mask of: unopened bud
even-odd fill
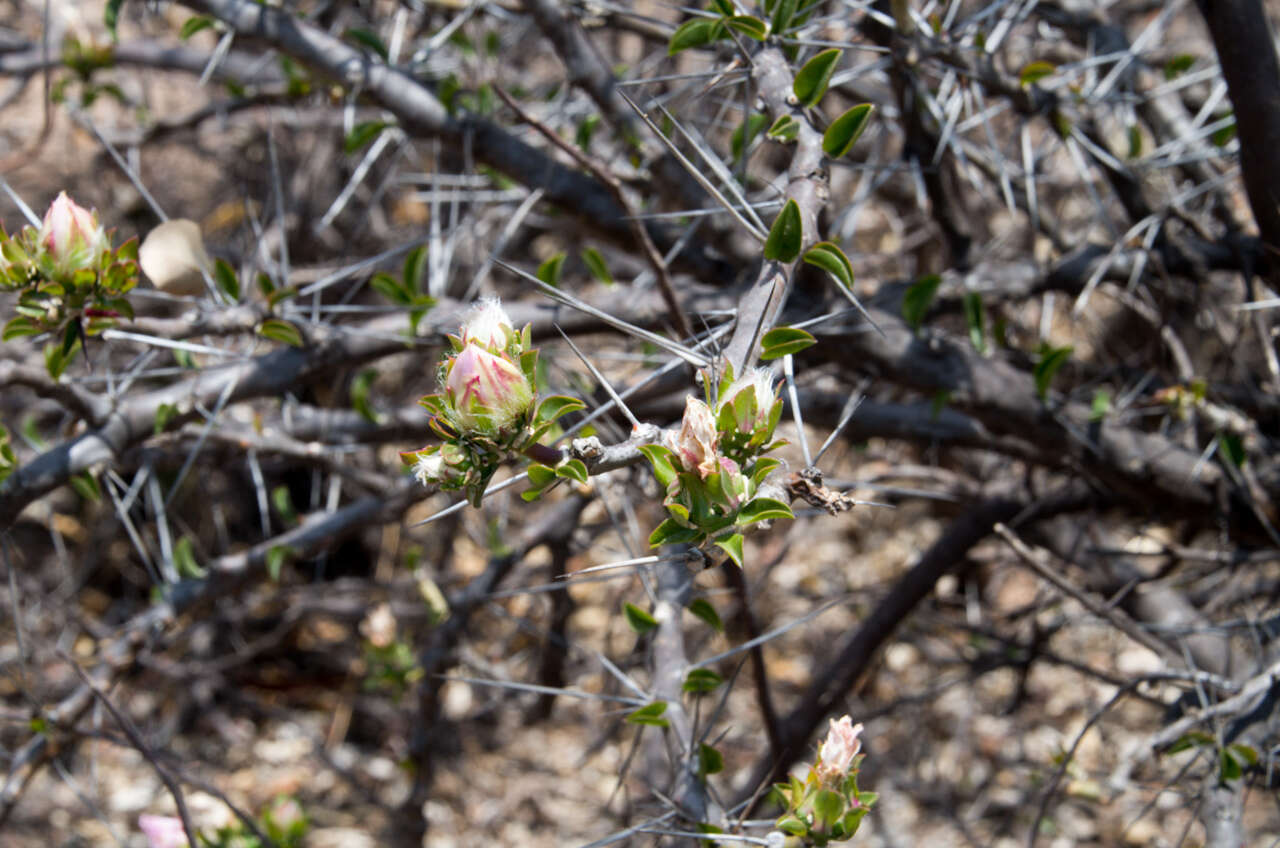
[[[534,399],[534,391],[521,368],[507,357],[494,354],[477,344],[468,344],[446,365],[445,388],[447,397],[454,414],[452,422],[463,429],[485,434],[493,434],[506,428],[529,409]]]
[[[63,190],[46,212],[38,234],[39,243],[53,260],[58,271],[65,273],[95,266],[100,259],[102,252],[109,247],[109,241],[94,212],[77,205]]]

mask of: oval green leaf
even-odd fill
[[[672,35],[668,44],[668,55],[673,55],[684,50],[705,45],[715,40],[719,33],[721,25],[720,21],[699,17],[686,22],[679,27]]]
[[[1045,61],[1034,61],[1024,66],[1019,76],[1019,83],[1024,88],[1036,83],[1040,80],[1053,75],[1056,71],[1056,66],[1049,62]]]
[[[638,634],[642,635],[658,627],[658,621],[648,612],[631,603],[627,602],[623,608],[624,615],[630,627]]]
[[[904,319],[913,330],[919,329],[928,310],[934,299],[941,282],[941,276],[930,274],[922,277],[910,286],[904,295],[901,311]]]
[[[737,518],[739,523],[746,524],[775,519],[792,519],[794,515],[789,506],[781,501],[775,499],[762,497],[753,499],[740,510]]]
[[[842,50],[838,48],[831,48],[814,55],[797,73],[793,83],[793,91],[799,104],[804,107],[815,106],[826,92],[832,75],[842,54]]]
[[[736,15],[725,19],[725,24],[729,27],[743,35],[758,41],[765,41],[769,32],[764,21],[752,16]]]
[[[761,342],[761,359],[768,360],[776,359],[789,354],[793,354],[809,347],[816,343],[816,339],[805,330],[789,327],[778,327],[766,333]]]
[[[764,259],[786,263],[792,263],[799,254],[803,239],[800,211],[794,199],[789,199],[773,223],[763,249]]]
[[[875,106],[871,104],[860,104],[851,108],[830,124],[823,136],[823,150],[830,158],[840,158],[847,154],[865,129]]]
[[[296,347],[303,347],[303,340],[297,327],[290,322],[279,319],[267,319],[259,329],[259,334],[264,337]]]
[[[813,246],[804,256],[804,261],[808,264],[814,265],[826,271],[830,274],[847,289],[852,289],[854,278],[852,266],[850,261],[839,246],[831,242],[823,241]]]

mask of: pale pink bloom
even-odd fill
[[[63,190],[46,212],[38,235],[40,243],[54,259],[59,271],[69,271],[93,265],[109,244],[105,231],[98,222],[96,213],[79,206]]]
[[[819,778],[823,783],[834,784],[843,779],[849,772],[853,762],[861,747],[859,736],[863,729],[862,723],[854,725],[847,714],[838,720],[829,720],[829,733],[819,748],[819,758],[816,770]]]
[[[718,470],[717,451],[719,435],[716,428],[715,416],[706,403],[692,396],[687,396],[685,409],[679,433],[672,435],[668,433],[666,439],[667,445],[676,455],[685,470],[698,473],[703,480]]]
[[[515,332],[510,319],[497,298],[488,298],[479,302],[472,310],[461,329],[461,337],[464,344],[475,343],[485,347],[505,350]]]
[[[756,409],[754,418],[748,421],[736,420],[739,431],[749,433],[760,425],[768,421],[771,410],[777,398],[773,385],[773,376],[768,368],[755,368],[736,379],[721,393],[717,407],[717,413],[726,406],[731,404],[744,392],[751,392],[754,396]]]
[[[455,413],[454,423],[464,430],[492,433],[507,426],[530,408],[534,398],[534,390],[518,365],[505,356],[496,355],[476,344],[469,344],[448,363],[445,381],[446,394]]]
[[[140,815],[137,823],[148,841],[149,848],[186,848],[189,844],[181,819],[175,817],[148,815]]]

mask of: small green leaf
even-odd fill
[[[565,260],[565,253],[558,253],[548,259],[539,266],[536,273],[537,278],[548,285],[555,287],[559,286],[562,268]]]
[[[791,327],[777,327],[765,334],[761,342],[761,360],[773,360],[789,354],[793,354],[816,344],[816,340],[811,334],[804,330]]]
[[[629,723],[648,726],[669,727],[669,721],[663,717],[668,705],[665,701],[658,701],[646,705],[630,713],[625,719]]]
[[[540,423],[553,421],[566,414],[586,408],[582,401],[571,397],[555,395],[545,398],[539,405],[534,421]]]
[[[96,480],[89,472],[85,472],[72,476],[69,481],[74,491],[84,499],[89,501],[96,502],[100,501],[101,497],[100,489]]]
[[[657,526],[648,539],[650,547],[657,547],[664,544],[681,544],[694,542],[700,538],[702,534],[698,531],[684,526],[669,517]]]
[[[743,544],[744,540],[742,534],[736,533],[715,540],[714,544],[728,555],[739,568],[743,568]]]
[[[839,793],[826,789],[820,789],[816,795],[813,802],[814,812],[818,819],[825,827],[824,829],[830,829],[842,816],[845,810],[845,800]]]
[[[427,244],[421,244],[409,251],[403,264],[402,271],[402,285],[413,293],[421,293],[423,280],[428,256],[428,248]]]
[[[963,302],[964,312],[971,342],[977,351],[984,354],[987,352],[986,329],[986,311],[980,294],[976,292],[968,292],[964,295]]]
[[[931,273],[920,278],[908,288],[904,295],[901,311],[904,319],[913,330],[919,330],[941,283],[941,277]]]
[[[239,302],[241,291],[237,274],[226,260],[219,258],[214,262],[214,279],[219,289],[225,293],[232,302]]]
[[[800,211],[794,199],[789,199],[773,223],[763,249],[764,259],[786,263],[792,263],[800,253],[803,237]]]
[[[1048,61],[1033,61],[1023,67],[1019,75],[1019,83],[1021,87],[1026,88],[1055,73],[1057,67]]]
[[[162,403],[157,407],[154,418],[153,425],[153,433],[158,435],[164,431],[177,414],[178,410],[174,404]]]
[[[698,754],[698,770],[699,774],[706,776],[722,772],[724,768],[724,762],[723,757],[718,750],[704,743],[700,743]]]
[[[721,21],[701,17],[690,20],[681,25],[670,37],[668,47],[668,55],[673,55],[684,50],[706,45],[714,41],[720,34],[722,26]]]
[[[297,511],[292,501],[289,489],[286,485],[281,485],[274,488],[271,493],[271,501],[276,511],[287,525],[293,525],[297,523],[299,518]]]
[[[412,295],[401,282],[385,272],[377,272],[370,280],[370,287],[396,305],[407,306],[412,302]]]
[[[353,380],[350,389],[350,397],[353,408],[366,420],[376,425],[379,421],[379,417],[372,407],[369,402],[369,394],[372,384],[379,374],[374,368],[362,370]]]
[[[538,463],[532,463],[525,469],[532,486],[538,489],[543,489],[558,478],[554,469],[548,466]]]
[[[796,75],[793,84],[793,91],[801,107],[810,107],[816,105],[825,93],[828,87],[833,73],[842,55],[842,50],[838,48],[831,48],[818,53],[809,59]]]
[[[571,479],[583,484],[588,481],[588,473],[585,465],[581,460],[574,458],[563,462],[555,467],[555,472],[558,477]]]
[[[371,50],[385,61],[390,57],[388,49],[379,36],[371,31],[359,28],[350,28],[345,31],[344,36],[348,40],[353,41]]]
[[[1098,388],[1094,393],[1092,400],[1090,416],[1089,420],[1092,422],[1099,422],[1103,420],[1111,410],[1111,394],[1106,388]]]
[[[180,39],[184,41],[188,40],[192,36],[200,31],[213,26],[214,22],[212,19],[206,16],[195,16],[186,20],[180,29],[179,34]]]
[[[627,602],[623,607],[624,615],[629,625],[637,634],[642,635],[658,627],[658,621],[648,612],[631,603]]]
[[[799,837],[807,833],[809,829],[807,824],[795,815],[788,815],[779,819],[776,823],[777,828],[787,834]]]
[[[294,551],[292,547],[287,545],[275,545],[268,549],[265,558],[265,563],[267,574],[274,583],[279,581],[284,563],[293,555]]]
[[[1128,127],[1127,134],[1127,158],[1134,159],[1141,156],[1143,147],[1143,139],[1140,127],[1136,124],[1133,124]]]
[[[344,152],[350,154],[362,149],[370,143],[387,128],[392,125],[386,121],[378,120],[372,120],[359,123],[355,125],[345,138],[343,144]]]
[[[1055,375],[1068,360],[1074,350],[1071,346],[1054,348],[1046,347],[1042,350],[1039,358],[1033,369],[1033,373],[1037,394],[1043,401],[1046,397],[1049,387]]]
[[[1183,53],[1175,56],[1166,63],[1164,70],[1164,75],[1167,80],[1171,80],[1188,70],[1193,66],[1196,60],[1195,56],[1187,53]]]
[[[1224,147],[1236,136],[1237,128],[1234,119],[1230,123],[1217,130],[1210,135],[1210,140],[1215,146]],[[1232,113],[1228,113],[1225,117],[1231,117]]]
[[[805,253],[804,258],[805,263],[819,267],[830,274],[848,290],[852,290],[854,278],[851,262],[838,245],[828,241],[824,241],[816,244]]]
[[[1218,434],[1217,450],[1219,454],[1225,461],[1238,468],[1242,467],[1245,463],[1247,458],[1243,441],[1240,436],[1234,433],[1223,432]]]
[[[689,612],[711,627],[718,633],[724,633],[724,625],[713,605],[704,598],[697,598],[688,605]]]
[[[768,36],[768,28],[764,21],[752,16],[742,15],[734,15],[725,19],[724,24],[743,35],[758,41],[765,41]]]
[[[740,159],[748,148],[754,139],[764,127],[768,119],[763,113],[753,113],[731,134],[731,155],[734,160]]]
[[[697,668],[690,670],[682,686],[684,692],[694,694],[705,694],[713,691],[723,683],[723,677],[713,670],[704,668]]]
[[[781,519],[793,519],[794,515],[789,506],[781,501],[770,498],[758,497],[744,505],[738,513],[737,521],[742,524],[748,524],[766,520]]]
[[[118,41],[118,36],[117,30],[119,15],[119,11],[123,4],[123,0],[107,0],[104,11],[104,24],[110,34],[113,41]]]
[[[1243,768],[1238,760],[1231,751],[1227,749],[1220,750],[1220,769],[1219,778],[1221,782],[1226,782],[1240,779],[1243,774]]]
[[[718,13],[722,16],[728,17],[734,15],[736,11],[734,6],[732,0],[711,0],[710,10]]]
[[[1214,737],[1201,731],[1191,731],[1181,736],[1163,752],[1167,755],[1174,754],[1197,747],[1209,746],[1215,743]]]
[[[823,134],[823,150],[831,158],[840,158],[847,154],[864,130],[874,109],[873,104],[860,104],[853,107],[834,120]]]
[[[784,143],[791,143],[797,138],[800,124],[791,115],[781,115],[766,132],[768,138]]]
[[[799,0],[776,0],[770,24],[770,30],[772,34],[782,34],[787,28],[794,17],[799,4]]]
[[[614,281],[603,256],[596,248],[588,247],[581,250],[581,257],[594,277],[600,282],[606,285],[612,285]]]
[[[205,577],[206,571],[199,564],[195,556],[193,541],[189,536],[183,535],[174,546],[172,555],[174,567],[181,578],[198,579]]]
[[[7,321],[0,335],[0,340],[7,341],[20,337],[38,335],[43,331],[29,318],[21,314]]]
[[[297,327],[290,322],[279,319],[267,319],[259,329],[259,334],[263,337],[284,343],[294,347],[303,347],[303,340]]]
[[[677,472],[672,461],[673,454],[670,449],[660,445],[648,444],[639,446],[638,450],[648,459],[653,469],[655,477],[660,485],[665,489],[676,478]]]

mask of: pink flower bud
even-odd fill
[[[719,438],[714,415],[706,403],[692,396],[688,396],[680,430],[677,435],[666,434],[667,445],[678,457],[685,470],[696,471],[703,480],[718,470],[717,456],[716,452]]]
[[[46,212],[38,236],[40,244],[54,260],[59,271],[67,272],[95,265],[103,251],[110,246],[105,232],[98,222],[96,214],[76,204],[63,190]]]
[[[189,844],[181,819],[174,817],[147,815],[140,815],[137,823],[148,841],[149,848],[186,848]]]
[[[495,355],[477,344],[469,344],[446,365],[445,391],[454,414],[453,421],[459,428],[485,434],[492,434],[508,426],[531,407],[534,397],[534,390],[518,365],[505,356]]]
[[[828,784],[836,784],[848,774],[861,747],[859,736],[863,729],[862,723],[854,725],[847,714],[838,720],[829,720],[829,733],[819,749],[819,760],[816,766],[817,775],[822,782]]]
[[[480,301],[473,309],[461,329],[461,339],[464,344],[474,343],[490,349],[505,350],[516,333],[506,312],[497,298],[491,298]]]
[[[721,394],[717,407],[717,413],[728,405],[738,410],[739,404],[735,402],[746,392],[754,399],[754,412],[748,420],[735,414],[735,421],[740,432],[749,433],[769,421],[771,410],[777,399],[774,389],[772,376],[768,368],[756,368],[734,380]]]

